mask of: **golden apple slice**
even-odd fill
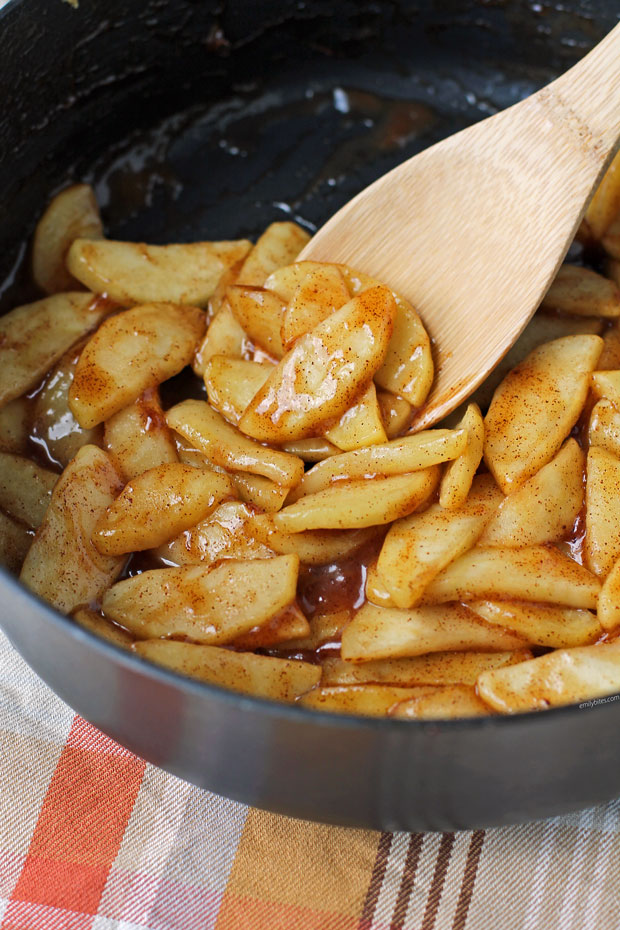
[[[230,422],[236,426],[252,399],[265,382],[273,369],[273,365],[266,363],[261,364],[246,360],[230,358],[220,355],[214,355],[205,366],[204,377],[209,403]]]
[[[313,494],[335,485],[343,486],[344,482],[369,477],[385,477],[393,475],[401,475],[427,469],[435,465],[455,458],[463,452],[467,443],[467,434],[465,430],[453,430],[433,429],[400,438],[378,445],[335,455],[317,464],[306,473],[288,501],[293,501],[305,495]]]
[[[307,439],[296,440],[283,444],[282,449],[301,458],[306,462],[315,463],[323,460],[333,455],[338,454],[341,450],[326,439],[322,438],[309,438]]]
[[[594,447],[588,451],[586,474],[586,534],[584,552],[586,565],[597,575],[604,576],[610,572],[614,564],[620,556],[620,460],[602,448]]]
[[[387,437],[384,427],[378,403],[375,385],[371,383],[357,401],[340,418],[337,424],[325,432],[326,439],[337,446],[339,450],[348,451],[387,442]]]
[[[178,461],[175,443],[167,424],[161,405],[157,389],[149,389],[132,404],[115,414],[106,422],[104,432],[104,444],[125,480],[128,481],[157,466],[174,463]]]
[[[369,684],[369,685],[322,687],[313,690],[302,696],[299,702],[306,707],[328,712],[366,716],[386,716],[398,703],[433,689],[425,688],[403,688]]]
[[[457,509],[463,505],[471,488],[474,477],[482,459],[484,443],[484,423],[479,407],[472,403],[467,408],[463,417],[456,426],[456,430],[462,429],[466,431],[467,439],[467,445],[464,451],[446,466],[441,482],[439,501],[442,507],[449,509]]]
[[[245,259],[238,277],[238,284],[262,287],[268,277],[277,269],[292,263],[310,238],[309,234],[294,222],[286,221],[271,223],[260,237]]]
[[[371,683],[396,685],[408,687],[422,685],[450,685],[461,684],[473,687],[482,672],[511,665],[532,658],[532,652],[526,649],[504,652],[439,652],[405,658],[393,658],[372,660],[367,662],[350,662],[337,658],[327,658],[322,664],[323,670],[322,685],[343,685]]]
[[[274,555],[273,550],[259,540],[255,538],[251,531],[251,522],[254,515],[254,509],[242,501],[227,501],[218,505],[206,518],[155,550],[155,555],[162,559],[166,565],[210,564],[224,558],[242,559],[261,558],[268,558]]]
[[[97,326],[108,310],[104,301],[96,302],[92,293],[75,292],[50,296],[39,301],[18,307],[0,318],[0,407],[38,385],[43,377],[71,346]]]
[[[570,533],[583,506],[584,496],[584,456],[577,442],[570,438],[553,459],[523,485],[504,499],[488,524],[480,540],[480,545],[521,548],[565,539]]]
[[[455,719],[490,715],[492,711],[489,706],[478,697],[473,687],[465,685],[450,685],[435,688],[434,691],[401,701],[390,711],[390,716],[400,719]]]
[[[554,548],[540,546],[520,549],[502,548],[474,548],[454,561],[437,576],[425,590],[422,604],[438,604],[455,600],[497,599],[506,600],[516,599],[591,609],[596,607],[600,584],[595,575]]]
[[[77,624],[101,637],[109,642],[126,649],[130,648],[135,639],[128,632],[121,627],[107,619],[100,613],[88,607],[80,607],[73,612],[71,616]]]
[[[278,360],[283,357],[285,351],[281,338],[281,331],[286,305],[276,294],[263,288],[235,285],[228,288],[227,297],[234,315],[240,325],[252,341]]]
[[[536,349],[506,377],[496,391],[485,420],[485,461],[504,493],[509,493],[523,484],[554,457],[579,417],[587,396],[591,372],[596,366],[602,350],[602,339],[593,335],[581,335],[555,340]]]
[[[423,655],[427,653],[460,650],[499,652],[521,649],[526,645],[524,639],[511,631],[487,623],[477,615],[461,604],[448,604],[437,607],[424,607],[407,610],[381,607],[366,602],[343,631],[341,653],[344,660],[364,663],[374,659],[396,658]]]
[[[605,579],[599,596],[597,610],[598,619],[602,627],[607,631],[615,631],[620,625],[620,559],[615,564]]]
[[[542,308],[560,311],[568,314],[612,318],[620,316],[620,292],[614,282],[589,269],[565,263],[560,268],[541,304]]]
[[[118,582],[105,593],[101,604],[105,615],[124,626],[139,638],[153,638],[161,636],[185,636],[194,641],[210,644],[225,644],[254,628],[270,621],[273,616],[293,602],[295,596],[299,562],[296,556],[288,555],[263,560],[259,559],[246,561],[225,560],[216,567],[193,565],[150,570]]]
[[[67,268],[75,278],[95,293],[105,294],[111,299],[127,307],[161,302],[205,307],[224,272],[246,256],[252,244],[247,240],[216,242],[199,242],[161,246],[139,243],[79,238],[72,243],[67,256]]]
[[[590,447],[600,447],[620,459],[620,413],[611,401],[604,399],[597,402],[592,409],[590,417],[588,433],[588,442]]]
[[[90,185],[78,184],[66,188],[54,197],[42,215],[35,230],[32,251],[32,266],[34,282],[45,292],[51,294],[75,289],[77,283],[66,267],[66,259],[69,248],[76,238],[99,239],[103,237],[103,228],[94,192]]]
[[[395,303],[390,290],[378,286],[351,300],[308,334],[300,338],[292,350],[286,354],[247,409],[239,424],[242,431],[258,440],[281,443],[318,434],[328,420],[339,417],[352,405],[362,388],[369,383],[385,355],[392,330]]]
[[[620,212],[620,152],[612,161],[591,200],[585,215],[585,219],[590,230],[595,239],[601,239],[614,219]]]
[[[413,411],[411,405],[403,398],[386,391],[380,391],[376,393],[382,419],[388,439],[392,440],[401,435],[407,428],[410,425]]]
[[[58,474],[35,463],[27,458],[9,453],[0,452],[0,507],[10,516],[22,522],[32,529],[36,529],[42,522],[50,502],[53,490],[59,478]]]
[[[283,659],[243,652],[233,652],[216,646],[152,639],[135,643],[132,650],[142,657],[187,676],[242,693],[280,701],[291,702],[317,685],[320,679],[320,667],[303,661]]]
[[[446,566],[469,550],[475,544],[503,497],[490,475],[481,475],[476,480],[469,497],[459,509],[446,510],[439,504],[433,504],[426,510],[394,523],[389,530],[380,553],[377,565],[378,574],[395,605],[401,608],[413,607],[419,602],[427,586]]]
[[[265,446],[245,436],[222,418],[220,414],[202,400],[186,400],[171,408],[166,414],[168,425],[187,440],[212,463],[223,468],[264,476],[278,484],[288,487],[295,486],[303,477],[304,465],[300,458]]]
[[[247,335],[232,312],[229,302],[225,300],[221,309],[209,324],[203,340],[197,349],[192,364],[193,370],[199,377],[203,377],[208,362],[214,356],[219,355],[231,358],[244,358],[249,354],[250,342]]]
[[[603,634],[604,630],[596,615],[587,610],[528,603],[520,601],[475,601],[467,603],[470,608],[490,623],[504,627],[523,637],[528,644],[554,648],[566,648],[594,644]]]
[[[117,555],[154,548],[174,538],[206,518],[222,500],[233,495],[232,481],[225,475],[176,462],[156,466],[133,479],[114,502],[98,520],[93,539],[98,550],[104,555]]]
[[[316,565],[327,564],[346,557],[375,536],[377,531],[373,528],[348,530],[319,530],[291,533],[281,531],[275,524],[273,517],[267,514],[255,514],[249,522],[248,533],[254,538],[277,553],[283,554],[296,553],[302,563]]]
[[[296,288],[289,302],[282,323],[281,335],[282,343],[286,350],[290,349],[299,337],[311,331],[329,316],[347,303],[351,297],[338,265],[326,263],[309,271]]]
[[[591,380],[592,393],[596,399],[604,398],[612,402],[616,408],[620,408],[620,370],[599,370],[592,373]]]
[[[602,644],[555,651],[512,667],[488,671],[480,675],[477,686],[480,697],[491,707],[503,713],[511,713],[542,709],[583,701],[589,704],[597,698],[620,691],[620,642],[616,640],[613,644]]]
[[[9,571],[18,574],[23,564],[24,560],[33,541],[34,533],[23,524],[19,523],[0,511],[0,564]]]
[[[426,502],[433,493],[439,482],[438,465],[405,475],[398,475],[382,478],[337,482],[328,488],[315,494],[308,494],[276,513],[273,518],[276,528],[286,533],[296,533],[303,530],[324,529],[355,529],[386,524],[411,512]]]
[[[204,331],[205,321],[204,313],[196,307],[160,303],[140,306],[107,318],[86,345],[77,364],[69,394],[70,409],[82,427],[90,428],[104,421],[134,401],[146,390],[154,387],[181,371],[192,359],[196,343]]]
[[[24,584],[61,611],[69,612],[80,606],[96,601],[119,574],[125,561],[124,557],[101,555],[91,540],[97,521],[122,489],[122,482],[109,456],[99,448],[88,444],[82,447],[58,480],[45,516],[23,565],[20,577]]]

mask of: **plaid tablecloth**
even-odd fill
[[[78,717],[36,677],[0,634],[0,930],[407,930],[450,930],[608,928],[620,926],[619,801],[572,816],[507,829],[439,834],[380,833],[321,826],[264,813],[195,788],[131,755]]]

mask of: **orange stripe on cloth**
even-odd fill
[[[219,912],[215,930],[306,930],[310,927],[319,927],[323,930],[358,930],[381,836],[378,832],[346,829],[305,822],[251,809],[248,814]]]
[[[5,913],[1,930],[23,930],[23,902],[92,915],[96,913],[109,872],[118,851],[143,778],[145,764],[76,716],[48,787],[32,837],[24,865]]]

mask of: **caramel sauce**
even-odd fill
[[[378,556],[385,534],[381,532],[379,535],[345,558],[322,566],[301,566],[298,584],[298,596],[300,607],[309,620],[316,615],[344,610],[358,610],[365,601],[365,587],[368,567]]]

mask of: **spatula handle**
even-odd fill
[[[588,54],[580,62],[541,92],[543,100],[547,94],[550,105],[563,109],[563,118],[574,130],[575,141],[584,153],[600,160],[602,169],[618,149],[620,142],[620,23]]]

